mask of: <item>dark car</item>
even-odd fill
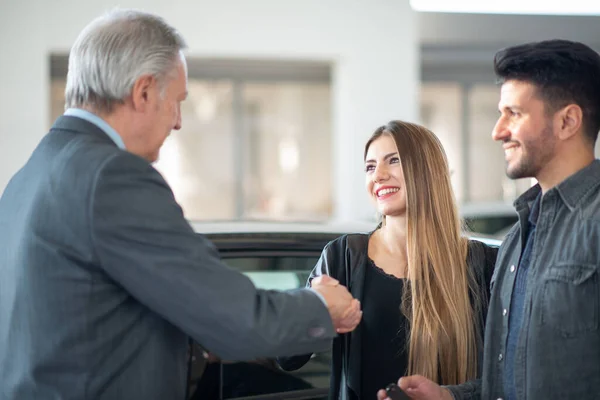
[[[310,273],[327,243],[343,234],[353,232],[368,232],[376,227],[371,223],[337,224],[261,223],[227,222],[223,223],[203,223],[193,224],[195,230],[206,235],[219,249],[222,259],[229,265],[247,275],[258,288],[282,290],[304,287]],[[195,344],[190,380],[190,399],[327,399],[330,370],[330,356],[328,352],[314,355],[309,363],[297,371],[285,372],[279,369],[273,360],[265,359],[248,362],[233,363],[219,360]],[[501,241],[490,239],[479,239],[491,245],[499,245]]]
[[[461,208],[461,216],[465,222],[465,226],[471,231],[494,239],[502,240],[511,228],[518,220],[518,215],[511,203],[503,202],[481,202],[463,205]]]

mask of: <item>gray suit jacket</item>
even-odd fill
[[[257,290],[245,276],[221,263],[215,246],[191,229],[165,180],[146,160],[118,148],[105,133],[94,125],[79,118],[62,116],[42,140],[26,164],[10,181],[0,201],[0,399],[183,399],[185,390],[187,334],[221,358],[242,360],[304,353],[327,349],[336,333],[326,308],[316,295],[304,289],[286,293]]]

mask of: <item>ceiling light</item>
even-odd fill
[[[501,14],[524,14],[547,15],[600,15],[600,2],[596,2],[580,0],[561,1],[551,0],[542,1],[536,0],[531,1],[519,0],[490,1],[472,0],[410,0],[411,7],[416,11],[427,12],[466,13]]]

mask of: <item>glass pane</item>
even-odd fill
[[[532,185],[532,180],[528,178],[517,180],[510,180],[505,173],[505,161],[501,143],[495,141],[490,137],[498,117],[499,86],[494,85],[474,85],[469,93],[469,152],[470,202],[490,201],[510,203]]]
[[[55,78],[51,80],[50,87],[50,127],[56,119],[64,113],[65,98],[64,94],[66,83],[66,79],[59,79]]]
[[[251,279],[256,286],[262,289],[273,290],[286,290],[304,287],[308,279],[310,272],[318,261],[318,257],[266,257],[262,258],[254,257],[240,258],[227,259],[226,261],[230,266],[243,272]]]
[[[330,84],[309,82],[235,83],[231,80],[189,79],[189,99],[182,104],[182,130],[173,133],[165,142],[155,166],[170,185],[187,218],[191,220],[228,220],[241,218],[311,220],[327,220],[332,213],[331,108]],[[64,79],[51,78],[49,103],[51,123],[62,113],[64,108]]]
[[[170,185],[187,218],[193,220],[207,220],[234,219],[236,206],[235,186],[236,182],[234,156],[235,142],[233,126],[233,84],[229,81],[191,80],[188,85],[189,95],[187,101],[182,103],[182,130],[173,131],[161,150],[159,159],[154,165]],[[51,123],[64,112],[64,96],[65,80],[52,78],[50,89],[50,113]]]
[[[331,106],[330,84],[326,83],[278,83],[249,83],[243,85],[243,97],[245,116],[245,132],[244,143],[247,150],[244,163],[243,181],[244,201],[244,218],[267,219],[322,220],[328,218],[332,213]]]
[[[505,180],[503,151],[500,143],[493,140],[491,134],[498,117],[499,88],[495,85],[476,85],[469,91],[469,149],[468,153],[470,170],[469,172],[470,186],[469,200],[473,202],[482,201],[495,201],[504,199],[503,184]]]
[[[459,84],[451,83],[426,83],[421,85],[421,120],[424,126],[433,131],[441,141],[447,155],[451,174],[451,181],[458,201],[461,202],[463,195],[463,172],[462,161],[463,155],[461,118],[462,114],[461,93],[461,88]]]
[[[235,170],[234,155],[235,137],[233,127],[233,84],[229,81],[190,80],[188,84],[189,95],[187,100],[182,103],[182,127],[180,131],[173,131],[161,150],[160,157],[155,166],[163,175],[172,188],[176,198],[183,208],[186,218],[193,220],[208,220],[231,219],[235,218]]]

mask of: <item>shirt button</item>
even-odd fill
[[[498,361],[502,361],[503,360],[503,356],[501,352],[498,357]]]
[[[508,312],[507,309],[503,309],[503,313],[502,311],[503,316],[506,316]]]
[[[513,265],[511,265],[510,270],[510,272],[514,272],[515,270],[515,266]]]

